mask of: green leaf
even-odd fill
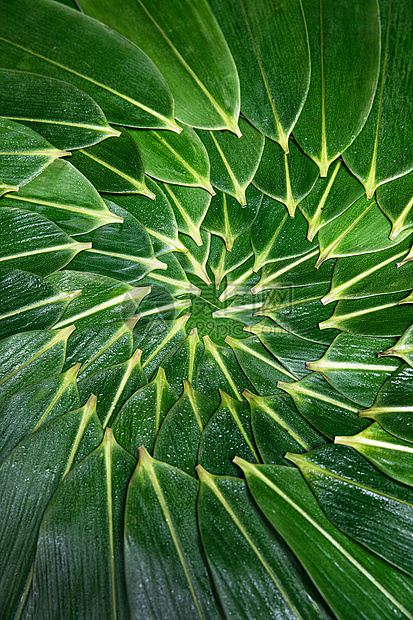
[[[211,199],[211,195],[203,189],[164,183],[163,188],[172,208],[174,212],[179,232],[190,235],[197,245],[202,245],[202,240],[200,234],[200,227],[208,210]]]
[[[78,386],[81,402],[83,403],[93,394],[98,398],[97,413],[104,429],[109,425],[126,401],[135,391],[143,386],[147,383],[147,378],[141,366],[141,351],[137,349],[130,359],[124,362],[95,372],[91,374],[79,381]]]
[[[185,237],[181,234],[180,239],[187,249],[187,253],[181,253],[177,254],[177,258],[184,270],[186,274],[191,274],[196,276],[199,278],[209,286],[211,281],[206,268],[210,246],[210,234],[204,231],[201,234],[202,245],[198,246],[191,238]]]
[[[163,368],[160,367],[154,379],[134,393],[125,403],[117,415],[112,425],[113,431],[116,439],[120,445],[130,452],[133,456],[137,457],[139,447],[143,445],[148,451],[152,452],[159,428],[166,414],[175,403],[178,397],[167,381]]]
[[[411,366],[413,367],[413,325],[408,328],[397,342],[392,346],[384,351],[380,352],[379,356],[396,356],[402,359]]]
[[[62,290],[75,290],[82,289],[82,295],[71,302],[61,318],[54,328],[75,324],[77,328],[91,327],[96,326],[97,322],[104,323],[115,321],[126,321],[133,316],[142,298],[149,293],[149,287],[134,288],[127,284],[104,276],[74,271],[64,270],[49,276],[48,280]]]
[[[243,137],[238,137],[228,132],[198,131],[199,136],[207,150],[211,166],[211,182],[213,186],[236,198],[242,206],[246,205],[245,190],[253,179],[261,159],[264,146],[264,136],[244,119],[240,119],[239,126]]]
[[[144,175],[143,161],[135,142],[125,129],[115,140],[108,140],[93,147],[80,149],[72,154],[71,161],[93,184],[99,192],[126,193],[140,193],[154,199],[154,195],[146,186]]]
[[[303,5],[309,38],[312,63],[310,88],[302,112],[294,130],[294,134],[303,150],[316,162],[320,169],[321,176],[326,176],[329,166],[354,140],[364,126],[372,105],[379,76],[380,54],[380,20],[377,0],[368,0],[363,3],[363,9],[350,0],[341,0],[333,4],[314,0],[304,0]]]
[[[168,132],[137,130],[129,130],[130,134],[137,144],[142,155],[145,170],[148,175],[165,182],[188,186],[202,187],[210,193],[215,194],[210,182],[210,165],[207,151],[193,128],[185,126],[179,134]]]
[[[154,458],[167,463],[195,477],[195,468],[198,462],[198,453],[200,438],[205,426],[215,409],[215,403],[209,398],[197,392],[186,379],[183,383],[183,394],[171,408],[164,419],[157,435],[153,453]]]
[[[234,353],[240,366],[251,383],[259,394],[264,395],[274,393],[278,381],[287,380],[295,380],[298,378],[290,372],[263,346],[258,338],[254,337],[242,340],[238,340],[227,335],[225,342],[230,346]]]
[[[394,294],[379,295],[362,299],[348,300],[341,301],[337,304],[331,317],[319,324],[321,330],[333,328],[355,334],[377,336],[399,336],[413,323],[413,309],[410,305],[400,304],[404,299],[405,293],[398,293]]]
[[[164,290],[174,297],[186,294],[196,295],[200,295],[201,289],[190,282],[180,263],[173,253],[162,255],[162,263],[167,265],[167,269],[160,271],[157,269],[151,272],[145,277],[141,283],[151,286],[161,286]]]
[[[142,351],[142,367],[149,378],[153,374],[169,352],[174,349],[185,340],[186,335],[185,330],[185,326],[190,314],[186,314],[174,320],[166,321],[156,319],[147,324],[142,324],[138,323],[134,331],[134,348],[139,347]]]
[[[255,273],[264,265],[281,259],[298,257],[311,251],[315,247],[305,238],[306,221],[299,211],[294,218],[289,217],[281,203],[274,200],[268,200],[260,210],[259,218],[255,220],[251,227],[251,242],[255,257],[254,268]]]
[[[121,221],[120,217],[109,210],[103,200],[91,184],[72,164],[65,160],[57,160],[52,163],[36,177],[20,188],[18,194],[9,194],[2,199],[1,206],[15,207],[36,212],[54,222],[68,234],[73,235],[83,234],[103,225]]]
[[[61,372],[64,362],[67,339],[74,330],[74,325],[56,331],[48,330],[38,330],[14,334],[0,341],[0,400],[5,400],[28,385],[54,375]]]
[[[43,424],[63,414],[80,407],[80,401],[76,382],[79,365],[78,363],[64,373],[38,381],[21,390],[9,399],[3,402],[0,407],[0,460],[4,459],[13,448],[27,435]]]
[[[208,259],[208,265],[214,276],[215,289],[219,290],[223,279],[228,273],[241,265],[249,259],[252,255],[252,248],[250,238],[250,230],[245,231],[233,241],[231,251],[228,251],[224,241],[221,237],[215,235],[211,235],[210,249]]]
[[[413,369],[408,366],[401,366],[383,385],[379,391],[372,407],[358,412],[360,417],[372,418],[376,422],[378,422],[383,429],[401,439],[408,441],[413,441],[413,434],[412,430],[413,416],[412,383]]]
[[[169,465],[153,460],[145,449],[141,447],[139,464],[133,476],[128,490],[125,517],[125,559],[127,592],[132,618],[156,619],[162,617],[216,619],[221,617],[212,593],[208,574],[199,537],[196,518],[196,506],[199,484],[194,478]]]
[[[301,111],[308,91],[310,79],[310,63],[308,39],[301,3],[296,0],[274,6],[267,0],[244,0],[241,6],[232,0],[213,0],[210,5],[222,29],[236,63],[240,80],[242,112],[261,132],[279,143],[288,153],[288,138]]]
[[[354,542],[338,530],[327,520],[298,470],[276,465],[254,465],[236,458],[237,464],[241,467],[245,474],[249,488],[255,500],[265,515],[291,548],[336,616],[344,620],[351,620],[355,617],[366,620],[373,618],[392,619],[396,614],[401,618],[412,618],[411,605],[413,581],[370,552]]]
[[[413,507],[411,489],[389,479],[353,450],[343,446],[331,445],[314,450],[306,455],[289,454],[288,458],[299,467],[326,516],[334,525],[378,555],[412,576],[413,570],[412,556],[406,552],[411,546],[413,530]]]
[[[400,365],[393,360],[378,358],[378,353],[383,350],[391,343],[391,339],[377,338],[371,338],[343,333],[336,337],[322,358],[316,361],[306,363],[306,367],[310,370],[319,372],[328,380],[331,385],[349,399],[365,406],[371,405],[378,390],[384,382]]]
[[[363,431],[353,436],[335,436],[335,443],[342,444],[352,447],[363,456],[373,463],[377,468],[390,477],[409,486],[413,486],[412,466],[413,462],[413,445],[388,433],[377,423],[373,423]]]
[[[293,218],[298,204],[311,190],[318,176],[318,169],[311,159],[307,157],[294,141],[289,140],[288,144],[289,150],[286,154],[279,145],[270,139],[266,139],[261,161],[253,180],[254,185],[260,190],[269,196],[283,203],[287,208],[289,215]]]
[[[251,426],[256,444],[261,457],[264,463],[289,464],[284,458],[285,453],[291,450],[302,453],[327,442],[298,412],[289,396],[282,394],[277,394],[273,396],[262,397],[245,390],[243,394],[249,404],[251,412]],[[242,456],[238,452],[236,456]]]
[[[233,458],[237,455],[254,462],[259,462],[259,458],[252,434],[250,420],[250,412],[247,404],[231,397],[222,390],[219,390],[221,401],[219,407],[213,414],[204,429],[200,440],[198,461],[201,466],[214,474],[231,476],[238,475],[238,470],[233,463]]]
[[[390,239],[394,241],[402,231],[413,226],[412,200],[413,196],[413,173],[409,173],[379,186],[376,191],[376,198],[380,207],[392,224]]]
[[[322,297],[328,291],[329,283],[316,284],[312,286],[276,289],[271,291],[262,307],[255,311],[254,316],[264,316],[269,318],[284,329],[302,338],[322,344],[329,344],[339,332],[335,329],[323,329],[322,333],[318,327],[319,322],[329,317],[331,311],[320,303]]]
[[[133,318],[125,322],[102,323],[81,329],[77,329],[68,339],[64,369],[66,370],[72,364],[76,362],[81,364],[79,372],[79,378],[115,364],[125,361],[132,355],[133,347],[133,329],[138,319]]]
[[[177,298],[172,296],[168,291],[163,289],[162,285],[155,285],[151,287],[151,292],[144,299],[139,308],[136,318],[140,321],[141,325],[145,323],[150,323],[154,318],[157,320],[172,320],[177,318],[185,310],[191,307],[192,302],[191,298]]]
[[[242,401],[241,393],[244,388],[253,388],[250,382],[242,370],[230,348],[215,344],[208,335],[204,335],[203,340],[205,349],[198,366],[195,384],[197,390],[213,399],[218,407],[218,389],[222,389],[235,399]]]
[[[65,616],[70,609],[70,614],[85,618],[97,615],[102,619],[125,619],[129,617],[125,585],[123,562],[123,519],[127,486],[135,465],[135,460],[115,442],[111,429],[107,429],[104,439],[99,446],[65,477],[46,509],[40,528],[34,567],[32,595],[28,603],[34,610],[33,618]],[[62,570],[62,553],[68,568],[67,572]]]
[[[326,346],[322,344],[303,339],[280,328],[271,321],[265,319],[259,323],[245,328],[245,330],[257,336],[260,341],[269,352],[296,378],[301,378],[308,374],[306,364],[316,359],[325,352]]]
[[[49,328],[56,323],[63,313],[70,301],[79,296],[81,291],[66,292],[61,291],[46,280],[26,272],[16,270],[0,275],[0,339],[15,333]]]
[[[302,416],[322,434],[330,439],[334,439],[336,434],[348,434],[357,432],[367,427],[368,421],[359,419],[357,415],[358,407],[330,385],[323,377],[316,373],[311,373],[299,381],[290,383],[279,382],[277,387],[288,393],[294,401],[295,405]]]
[[[316,182],[311,191],[299,204],[299,209],[308,222],[308,230],[307,237],[311,242],[319,230],[342,213],[358,199],[364,194],[364,188],[358,181],[339,160],[329,170],[325,178],[319,177]]]
[[[154,200],[142,195],[125,195],[109,196],[112,203],[113,198],[117,205],[130,212],[145,228],[151,238],[156,257],[173,251],[182,252],[187,251],[178,238],[178,228],[174,213],[168,199],[158,184],[150,178],[147,178],[147,184],[150,191],[156,195]],[[158,217],[158,212],[162,212],[163,218]]]
[[[333,261],[324,264],[320,269],[316,270],[315,265],[318,255],[318,248],[315,249],[301,256],[284,259],[265,265],[261,272],[261,276],[258,282],[251,289],[252,293],[256,294],[269,289],[286,288],[292,288],[304,286],[312,286],[331,282],[331,277],[334,267]]]
[[[239,81],[235,65],[223,35],[206,1],[200,0],[195,4],[189,0],[170,1],[167,5],[161,0],[153,0],[149,3],[123,0],[115,12],[112,1],[81,0],[80,5],[87,13],[104,22],[132,41],[150,57],[165,77],[174,97],[177,118],[188,125],[209,129],[228,129],[238,134],[237,122],[239,111]],[[150,79],[145,82],[150,85]]]
[[[4,207],[0,209],[0,270],[26,270],[41,276],[47,275],[63,267],[72,260],[74,256],[83,250],[92,247],[89,242],[76,242],[52,222],[42,215],[28,211],[15,208]]]
[[[255,620],[259,618],[294,620],[301,618],[322,620],[330,617],[317,593],[287,547],[263,518],[251,498],[244,481],[235,478],[214,476],[198,466],[201,484],[198,505],[198,518],[202,540],[218,594],[226,616],[246,620]]]
[[[179,127],[174,123],[172,97],[164,79],[155,65],[141,50],[115,32],[85,15],[50,0],[13,0],[12,11],[9,6],[11,0],[3,0],[3,9],[6,17],[3,21],[0,30],[0,66],[13,69],[23,67],[26,71],[64,80],[76,86],[93,98],[103,110],[110,122],[138,127],[163,128],[179,131]],[[29,11],[33,16],[28,29],[26,17]],[[102,53],[106,60],[102,63]]]
[[[171,386],[177,394],[181,394],[185,379],[191,383],[194,379],[199,361],[204,349],[203,345],[198,336],[197,328],[193,328],[183,342],[179,344],[176,348],[169,353],[162,363],[162,367]]]
[[[38,132],[58,149],[67,150],[86,147],[112,136],[118,136],[120,132],[110,127],[102,111],[93,99],[70,83],[23,71],[13,71],[1,69],[0,75],[3,91],[0,107],[0,116],[23,124]]]
[[[245,208],[241,207],[237,201],[233,198],[224,193],[218,192],[216,196],[212,198],[210,206],[202,224],[202,228],[220,237],[224,240],[228,252],[232,251],[234,241],[244,232],[249,229],[252,223],[255,219],[260,208],[266,199],[263,194],[250,185],[247,189],[246,194],[246,198],[247,204]]]
[[[145,229],[134,216],[115,204],[107,200],[106,202],[109,206],[112,212],[118,215],[118,222],[112,223],[105,226],[104,232],[95,230],[81,237],[91,243],[91,247],[73,260],[70,265],[73,270],[85,271],[103,275],[120,280],[132,285],[136,284],[149,273],[155,269],[167,269],[166,265],[155,257],[151,241]]]
[[[410,51],[411,47],[408,33],[413,17],[413,8],[410,3],[379,0],[382,34],[381,59],[381,72],[374,103],[365,126],[363,130],[351,146],[343,155],[345,161],[352,172],[364,184],[368,198],[373,195],[377,186],[393,178],[409,172],[413,167],[413,161],[405,137],[410,133],[412,125],[411,86],[413,67]]]
[[[373,200],[368,201],[363,195],[343,213],[319,231],[320,254],[317,266],[329,258],[348,256],[380,251],[395,246],[395,242],[389,239],[389,221]],[[401,242],[412,231],[407,231],[398,238],[397,243]]]
[[[87,405],[81,409],[67,413],[44,425],[19,443],[0,466],[0,510],[2,522],[2,533],[0,539],[0,553],[4,560],[0,580],[0,608],[2,616],[11,618],[19,614],[19,604],[23,605],[31,579],[31,569],[34,558],[38,531],[43,513],[54,492],[62,479],[79,458],[83,458],[101,441],[102,433],[100,423],[96,417],[95,399],[91,399]]]
[[[41,136],[30,128],[10,120],[0,118],[0,156],[1,182],[2,186],[14,186],[10,189],[16,189],[16,186],[23,185],[38,174],[56,159],[71,154],[66,151],[58,150]]]
[[[376,252],[341,258],[336,263],[329,293],[322,298],[322,303],[326,304],[341,299],[348,299],[368,297],[375,295],[407,291],[411,289],[411,281],[410,274],[413,269],[412,264],[405,264],[395,263],[398,259],[402,261],[411,243],[411,239],[408,238],[398,245]]]

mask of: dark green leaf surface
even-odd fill
[[[79,363],[62,374],[46,378],[23,389],[9,399],[1,403],[0,410],[0,460],[4,459],[8,454],[26,435],[35,430],[43,423],[70,411],[80,407],[80,401],[76,382]]]
[[[301,3],[296,0],[274,7],[269,0],[245,0],[240,4],[233,0],[213,0],[210,5],[223,31],[236,63],[239,75],[241,92],[241,108],[244,115],[264,134],[281,144],[284,150],[288,152],[288,138],[301,111],[309,88],[310,66],[308,39]]]
[[[335,443],[347,445],[353,448],[369,460],[379,469],[392,478],[409,486],[413,486],[412,464],[413,464],[413,447],[412,443],[402,440],[387,432],[377,423],[373,423],[363,431],[353,436],[336,436]]]
[[[60,320],[53,328],[75,324],[77,328],[92,327],[98,322],[103,323],[114,321],[126,321],[133,316],[142,298],[151,290],[147,287],[136,288],[108,277],[75,271],[65,270],[49,276],[49,281],[64,291],[82,290],[82,295],[71,302]]]
[[[108,426],[126,401],[135,391],[144,386],[147,382],[147,378],[141,366],[141,351],[137,349],[130,359],[120,364],[103,369],[87,376],[78,383],[79,394],[82,404],[93,394],[98,398],[97,413],[104,429]]]
[[[77,168],[90,180],[99,192],[124,193],[140,193],[154,199],[153,193],[146,187],[144,175],[143,161],[135,142],[125,129],[116,139],[109,140],[90,148],[83,148],[72,153],[71,162]]]
[[[69,82],[88,94],[100,105],[110,122],[138,127],[179,129],[173,119],[173,102],[168,88],[158,69],[144,53],[114,31],[80,13],[50,0],[2,0],[1,9],[6,17],[2,22],[0,30],[0,66],[7,68],[23,67],[31,73],[37,73]],[[102,49],[107,60],[102,63]]]
[[[413,226],[413,214],[412,209],[413,205],[412,201],[413,195],[413,173],[409,173],[379,186],[376,192],[376,198],[379,205],[382,210],[392,223],[392,229],[390,235],[390,239],[395,240],[402,231]]]
[[[373,200],[368,201],[364,195],[354,203],[343,213],[331,222],[320,231],[318,236],[320,248],[320,255],[317,266],[329,258],[348,256],[376,252],[393,247],[403,240],[412,231],[407,231],[399,236],[396,243],[389,239],[390,226],[388,220]]]
[[[207,151],[193,128],[185,126],[180,134],[169,132],[134,130],[128,130],[137,145],[142,155],[145,170],[148,175],[165,182],[189,186],[201,187],[214,195],[214,191],[210,183],[210,165]]]
[[[301,114],[294,131],[294,135],[306,153],[316,162],[320,169],[321,176],[326,176],[330,164],[353,142],[365,123],[372,105],[379,75],[380,55],[380,21],[377,0],[368,0],[363,3],[363,7],[351,0],[340,0],[334,3],[311,0],[304,0],[303,5],[309,38],[311,57],[311,79],[309,92]]]
[[[256,444],[263,462],[267,463],[288,464],[284,457],[285,453],[291,450],[301,453],[306,452],[312,448],[324,444],[326,440],[301,416],[288,396],[281,394],[277,394],[273,396],[262,397],[245,390],[243,394],[249,404],[251,412],[251,426]]]
[[[90,242],[78,242],[70,237],[52,222],[42,215],[21,209],[5,207],[0,209],[0,270],[12,270],[16,269],[29,271],[38,275],[44,276],[64,267],[75,255],[91,246]]]
[[[200,236],[200,227],[208,210],[211,199],[211,195],[206,191],[201,188],[195,188],[187,186],[173,185],[164,183],[162,187],[167,197],[174,212],[179,232],[190,235],[197,245],[202,245],[202,240]]]
[[[411,607],[413,581],[370,552],[344,535],[331,524],[323,514],[311,492],[299,472],[293,468],[274,465],[253,465],[237,458],[236,463],[241,466],[246,476],[248,486],[255,500],[265,515],[292,549],[335,614],[342,620],[352,620],[356,617],[366,620],[379,617],[384,620],[393,619],[396,613],[400,618],[412,618]]]
[[[316,373],[312,373],[299,381],[291,383],[279,382],[278,387],[288,393],[293,399],[298,410],[303,417],[322,434],[332,440],[337,433],[348,434],[357,432],[367,426],[368,422],[357,418],[358,406],[346,398],[332,387],[322,376]]]
[[[399,367],[397,361],[378,357],[378,353],[386,348],[391,343],[391,339],[377,338],[370,338],[343,333],[337,336],[323,357],[316,361],[306,363],[308,370],[320,372],[328,380],[331,385],[349,399],[365,406],[371,405],[378,390],[386,379]]]
[[[408,441],[413,441],[413,381],[412,383],[413,372],[412,368],[404,365],[387,380],[379,391],[373,406],[358,413],[360,417],[372,418],[376,422],[378,422],[383,429],[401,439]]]
[[[48,330],[38,330],[15,334],[0,341],[0,400],[4,400],[30,384],[61,372],[64,363],[67,339],[74,330],[74,325],[56,331]]]
[[[190,281],[187,277],[185,272],[180,263],[173,253],[162,255],[162,263],[167,264],[167,269],[159,271],[159,269],[152,270],[140,283],[150,286],[160,286],[165,291],[174,297],[185,294],[200,295],[201,289]],[[200,285],[202,283],[198,281]]]
[[[137,321],[135,317],[125,322],[121,321],[106,323],[98,323],[89,327],[77,329],[69,338],[67,345],[64,369],[69,368],[71,363],[80,363],[79,378],[115,364],[125,361],[133,354],[133,329]]]
[[[33,608],[32,619],[52,618],[57,620],[69,616],[126,620],[129,616],[125,587],[123,560],[123,517],[128,481],[137,462],[115,442],[111,429],[107,429],[104,440],[95,450],[67,475],[47,507],[40,528],[33,574],[33,591],[27,605]],[[73,569],[69,572],[61,570],[62,554]]]
[[[164,371],[161,366],[154,379],[138,390],[127,400],[114,420],[112,427],[116,440],[135,457],[137,457],[139,447],[143,445],[149,452],[153,451],[154,442],[161,424],[166,414],[175,403],[178,397],[167,381]]]
[[[91,183],[68,161],[59,159],[53,162],[37,176],[21,188],[17,194],[9,194],[3,198],[1,205],[10,207],[19,208],[36,212],[54,222],[69,235],[77,235],[85,233],[103,225],[121,221],[120,217],[110,211]]]
[[[127,590],[132,619],[144,618],[149,620],[169,617],[184,618],[215,619],[221,617],[213,596],[199,537],[196,519],[196,506],[199,484],[193,477],[169,465],[153,460],[145,449],[141,447],[139,464],[132,478],[128,491],[125,518],[125,558]],[[165,553],[169,562],[165,565]]]
[[[320,323],[320,329],[338,329],[355,334],[377,336],[399,336],[413,323],[413,307],[405,304],[399,305],[405,296],[405,292],[393,294],[381,295],[359,299],[341,301],[337,304],[331,317]]]
[[[341,299],[348,299],[369,297],[375,295],[411,290],[411,275],[413,271],[412,263],[401,265],[396,260],[402,261],[411,244],[411,239],[408,238],[396,246],[376,252],[341,258],[336,263],[329,293],[323,297],[322,303],[326,304]]]
[[[31,576],[30,572],[34,558],[38,531],[43,512],[60,481],[70,469],[76,458],[86,456],[101,440],[102,434],[100,424],[96,416],[94,401],[90,401],[85,407],[66,414],[44,425],[17,445],[0,467],[1,502],[2,528],[0,540],[1,555],[4,559],[0,581],[0,609],[3,617],[14,617],[26,594],[26,582],[30,583]]]
[[[290,216],[294,217],[295,211],[298,204],[310,191],[316,181],[318,174],[318,168],[311,159],[307,157],[293,140],[288,141],[289,153],[285,153],[279,145],[270,139],[266,139],[260,164],[253,180],[254,185],[265,194],[285,204]]]
[[[63,313],[70,301],[79,296],[82,291],[61,291],[46,280],[24,271],[14,270],[0,276],[0,337],[4,338],[17,332],[29,331],[49,328],[56,323]]]
[[[80,148],[89,146],[109,137],[118,136],[120,132],[110,127],[102,111],[93,99],[77,88],[69,83],[39,75],[20,71],[0,70],[0,79],[3,89],[3,93],[0,105],[0,116],[26,125],[39,133],[58,149],[67,150]]]
[[[124,195],[108,196],[109,199],[124,209],[128,211],[145,227],[147,232],[151,238],[156,256],[159,256],[172,251],[182,252],[186,252],[186,249],[178,239],[178,228],[174,213],[166,195],[162,190],[160,185],[148,177],[147,182],[148,187],[156,196],[155,200],[150,199],[146,196],[138,195]],[[197,191],[205,191],[198,189],[197,187]],[[162,212],[162,217],[158,216]]]
[[[255,219],[260,208],[266,200],[262,193],[257,190],[252,186],[249,186],[246,192],[246,198],[247,204],[246,208],[241,207],[237,201],[233,198],[224,193],[218,192],[216,196],[212,198],[210,206],[202,224],[202,228],[222,238],[225,242],[227,250],[231,252],[235,240],[244,232],[249,229],[252,223]]]
[[[195,379],[196,370],[204,349],[203,345],[199,338],[198,333],[196,328],[192,328],[185,340],[176,347],[176,349],[171,351],[162,363],[162,367],[171,386],[177,394],[181,394],[185,379],[191,383]],[[187,330],[190,326],[191,316],[187,328]]]
[[[382,34],[381,57],[381,71],[373,106],[363,130],[343,156],[346,163],[352,172],[364,184],[368,198],[373,195],[377,186],[393,178],[409,172],[413,167],[413,161],[408,144],[407,137],[411,131],[413,110],[411,102],[413,69],[411,54],[412,48],[408,33],[413,17],[413,8],[411,4],[398,0],[379,0]],[[365,59],[362,65],[364,70]]]
[[[413,366],[413,326],[410,326],[402,335],[400,339],[392,346],[384,351],[380,353],[380,356],[394,356],[399,357],[411,366]]]
[[[220,390],[221,403],[210,419],[204,430],[200,441],[198,461],[201,466],[216,475],[238,475],[238,470],[232,462],[235,456],[240,456],[252,462],[259,462],[259,457],[255,446],[251,428],[249,408],[247,404],[231,397],[222,390]]]
[[[244,119],[240,119],[239,126],[242,136],[238,137],[228,132],[198,131],[199,136],[207,150],[211,166],[211,182],[213,186],[236,198],[242,206],[246,205],[245,191],[253,178],[260,162],[264,146],[264,136]]]
[[[413,524],[413,496],[411,489],[393,481],[379,471],[352,449],[337,445],[331,445],[314,450],[306,455],[289,454],[288,458],[299,467],[324,512],[331,522],[347,534],[395,566],[412,575],[413,567],[411,555],[405,551],[411,547]]]
[[[153,453],[154,458],[174,466],[194,477],[201,435],[207,423],[215,409],[215,403],[207,397],[197,392],[188,381],[184,381],[183,394],[171,408],[162,423],[157,436]]]
[[[41,136],[30,128],[10,120],[0,118],[0,156],[1,178],[2,185],[17,186],[23,185],[38,174],[56,159],[71,154],[67,152],[57,149]]]
[[[348,170],[339,159],[334,166],[330,167],[326,178],[319,177],[313,187],[310,193],[299,202],[299,209],[308,222],[308,239],[312,241],[317,232],[324,226],[343,212],[354,202],[363,195],[364,189],[362,185]]]
[[[244,620],[256,620],[263,618],[274,620],[280,618],[284,620],[325,619],[330,617],[302,569],[298,568],[292,554],[261,516],[247,491],[245,482],[235,478],[213,476],[199,466],[198,471],[201,481],[200,494],[198,502],[198,517],[202,540],[221,603],[228,618],[232,617]]]
[[[255,256],[254,271],[257,272],[265,264],[288,258],[295,258],[311,251],[316,246],[308,241],[305,236],[306,226],[306,221],[299,211],[294,218],[289,217],[283,205],[274,200],[266,200],[260,209],[259,216],[251,226],[251,242]]]
[[[171,0],[167,5],[161,0],[142,1],[123,0],[116,10],[111,1],[81,0],[80,4],[87,13],[109,25],[132,41],[150,57],[165,77],[174,97],[177,118],[183,122],[193,126],[207,129],[228,129],[238,134],[239,130],[237,124],[239,109],[239,81],[235,65],[226,42],[206,1],[202,0],[194,3],[190,0]],[[123,19],[125,12],[128,17]]]
[[[92,231],[86,235],[82,235],[82,239],[91,243],[91,247],[71,262],[70,267],[75,270],[99,274],[120,280],[133,285],[137,283],[154,269],[167,269],[166,265],[155,257],[152,244],[147,232],[134,216],[114,203],[106,201],[113,213],[119,216],[120,221],[107,225],[103,234]]]

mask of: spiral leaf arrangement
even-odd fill
[[[413,106],[412,3],[401,0],[122,0],[0,0],[0,516],[0,617],[6,619],[171,619],[378,620],[413,619],[413,249]]]

